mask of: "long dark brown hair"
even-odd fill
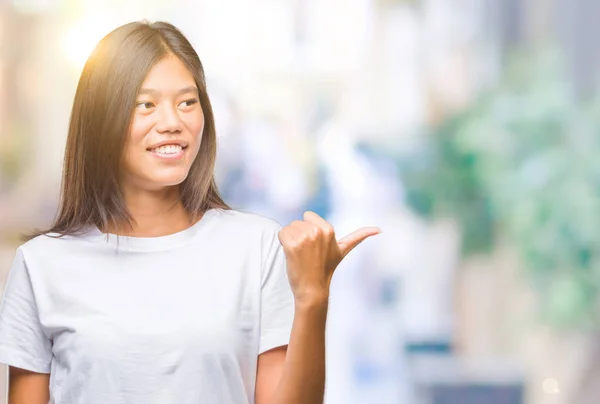
[[[119,185],[119,172],[138,92],[148,72],[158,61],[171,54],[179,58],[191,72],[198,88],[199,98],[205,121],[200,149],[187,177],[180,186],[182,203],[194,221],[205,211],[212,208],[230,209],[220,196],[214,178],[214,170],[217,146],[213,113],[207,92],[203,66],[197,54],[185,36],[174,26],[165,22],[133,22],[117,28],[100,41],[86,62],[77,87],[72,110],[65,152],[60,203],[57,216],[50,229],[36,232],[27,239],[43,234],[53,233],[60,236],[77,234],[92,225],[102,229],[124,224],[131,226],[134,220],[127,208]]]

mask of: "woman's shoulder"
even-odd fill
[[[20,251],[24,254],[33,254],[42,253],[46,254],[50,251],[57,251],[61,250],[75,242],[80,241],[80,237],[73,235],[63,235],[56,233],[46,233],[34,237],[26,241],[19,246],[16,251]]]
[[[269,233],[274,232],[279,232],[283,226],[279,222],[269,217],[253,212],[236,209],[230,209],[228,210],[218,210],[217,215],[230,226],[237,227],[238,229],[246,232],[251,231],[265,232]]]

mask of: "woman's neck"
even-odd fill
[[[125,236],[146,237],[154,237],[163,236],[179,232],[188,228],[193,224],[190,217],[181,200],[179,191],[175,186],[161,191],[146,191],[124,192],[127,206],[130,213],[133,219],[132,228],[126,225],[119,226],[116,228],[111,228],[109,232]]]

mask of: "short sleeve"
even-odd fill
[[[282,226],[279,226],[276,231],[271,232],[265,238],[265,245],[263,249],[266,255],[263,266],[261,289],[261,318],[259,354],[280,346],[288,345],[294,316],[294,299],[288,279],[284,251],[278,237],[278,233]]]
[[[5,289],[0,302],[0,363],[40,373],[50,373],[50,367],[52,356],[52,347],[50,339],[44,333],[41,326],[29,272],[22,252],[19,248],[9,272]]]

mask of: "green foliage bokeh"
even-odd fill
[[[460,223],[463,233],[463,251],[465,255],[489,252],[494,246],[499,236],[510,240],[517,249],[527,271],[526,275],[538,293],[543,319],[556,327],[598,328],[600,291],[600,99],[576,101],[562,71],[560,57],[546,55],[538,58],[528,55],[516,58],[507,70],[506,76],[495,90],[484,95],[467,110],[447,120],[429,134],[422,150],[408,158],[401,159],[402,178],[407,190],[407,202],[418,212],[428,217],[452,216]]]

